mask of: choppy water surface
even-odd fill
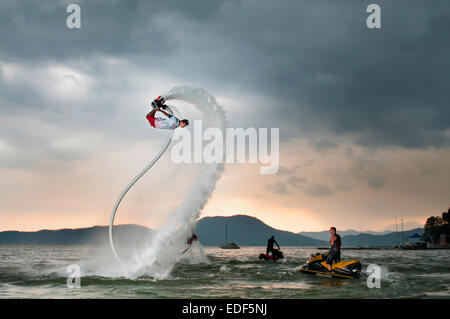
[[[387,250],[343,250],[342,259],[358,259],[362,262],[364,271],[368,264],[379,264],[383,270],[380,289],[368,289],[365,279],[354,280],[319,277],[301,273],[297,270],[316,249],[300,247],[284,247],[285,258],[281,263],[258,261],[257,256],[265,249],[261,247],[245,247],[239,250],[222,250],[218,248],[205,248],[208,263],[194,264],[188,260],[182,261],[175,266],[169,277],[157,279],[145,275],[136,278],[114,277],[103,275],[101,270],[105,263],[111,264],[115,262],[107,256],[109,252],[107,248],[55,246],[0,246],[0,298],[401,298],[416,297],[435,298],[450,297],[450,250],[425,250],[409,251]],[[66,267],[71,264],[78,264],[82,268],[81,288],[77,289],[66,288]]]

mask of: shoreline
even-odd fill
[[[417,248],[408,248],[390,247],[384,246],[386,247],[380,246],[363,246],[359,247],[343,247],[340,249],[345,250],[441,250],[450,249],[450,247],[437,247]],[[322,250],[328,250],[331,248],[327,247],[318,247],[315,249]]]

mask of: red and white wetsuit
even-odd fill
[[[156,118],[152,116],[147,115],[147,120],[149,121],[150,125],[158,129],[174,129],[178,127],[180,122],[178,118],[174,117],[173,115],[169,115],[168,118]]]

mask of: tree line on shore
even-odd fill
[[[444,234],[449,237],[450,233],[450,206],[447,212],[443,212],[441,216],[432,216],[428,218],[425,224],[424,229],[424,239],[429,242],[438,243],[440,242],[440,235]]]

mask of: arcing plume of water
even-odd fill
[[[156,233],[146,247],[146,248],[134,253],[131,259],[123,267],[125,271],[125,276],[131,277],[148,276],[159,278],[164,278],[168,276],[176,263],[183,257],[181,252],[186,248],[186,239],[192,235],[196,220],[199,216],[201,211],[214,191],[217,182],[223,170],[223,163],[213,163],[211,164],[203,164],[202,175],[191,183],[189,192],[176,212],[171,215],[169,222]],[[166,101],[176,100],[186,102],[195,107],[202,115],[203,127],[215,127],[221,129],[224,133],[226,125],[225,113],[221,106],[216,102],[215,98],[203,89],[197,87],[187,86],[173,87],[170,91],[163,95]]]

